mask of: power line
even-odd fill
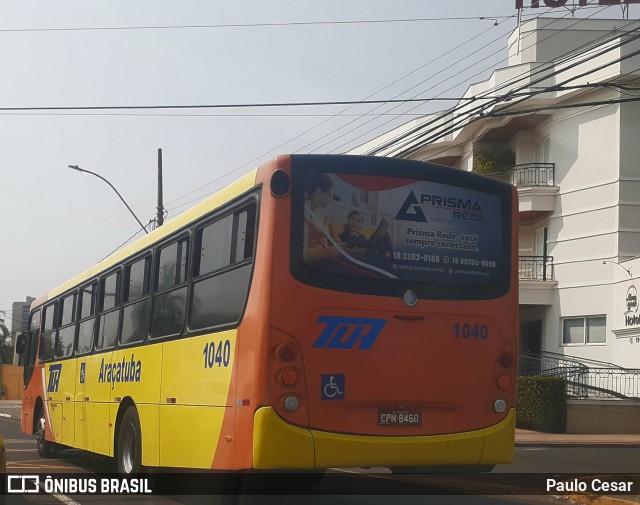
[[[407,23],[420,22],[472,20],[471,21],[508,18],[513,16],[468,16],[466,17],[412,18],[370,20],[346,20],[320,21],[245,23],[177,25],[156,25],[112,27],[78,27],[56,28],[33,28],[11,29],[0,29],[0,33],[65,32],[108,31],[166,30],[205,29],[242,28],[275,27],[318,26],[368,24]]]
[[[206,183],[174,200],[170,201],[167,205],[177,202],[217,182],[224,177],[236,172],[270,154],[288,144],[300,138],[314,130],[320,126],[325,124],[334,118],[330,118],[323,121],[309,129],[288,140],[227,173],[220,177]],[[486,33],[495,27],[491,26],[479,34],[469,39],[443,54],[425,63],[419,67],[397,79],[368,96],[363,100],[367,100],[379,93],[428,66]],[[177,206],[169,210],[174,210],[192,203],[201,198],[198,198]],[[347,111],[355,106],[352,105],[333,117],[339,117],[342,113]]]
[[[386,149],[392,146],[397,147],[398,141],[404,140],[404,144],[408,145],[410,141],[417,140],[419,135],[435,131],[437,127],[427,130],[428,127],[442,120],[446,115],[453,114],[461,107],[457,106],[439,114],[436,118],[405,133],[395,137],[367,152],[367,154],[377,154]],[[528,82],[532,76],[546,71],[556,65],[561,58],[550,63],[533,73],[529,71],[522,72],[520,75],[514,77],[508,81],[485,92],[490,93],[513,85],[523,80],[527,81],[527,85],[520,87],[520,90],[525,89],[532,84]],[[465,116],[455,119],[451,119],[439,126],[441,128],[452,122],[466,122],[468,117],[475,113],[480,112],[484,107],[484,105],[479,105],[472,109],[465,112]],[[553,34],[542,40],[546,40],[569,28],[567,27],[559,32]],[[551,23],[552,24],[563,18],[559,18]],[[565,54],[570,55],[574,51],[570,51]],[[573,26],[581,21],[577,21]]]
[[[369,130],[331,150],[330,152],[335,152],[344,147],[349,143],[361,138],[378,129],[382,127],[391,123],[391,121],[387,121]],[[488,56],[483,59],[485,60],[480,60],[475,63],[469,67],[449,77],[448,79],[459,75],[463,72],[481,63],[488,58],[497,54],[503,50],[499,49]],[[489,68],[493,67],[495,65],[491,65],[483,69],[472,76],[468,77],[464,82],[468,81],[475,77],[479,76]],[[452,67],[479,52],[482,48],[477,50],[451,65],[447,69]],[[438,85],[443,83],[447,81],[447,78],[432,86],[431,87],[416,94],[413,98],[424,92],[429,91],[436,87]],[[355,128],[333,140],[335,141],[356,130],[358,128]],[[460,85],[462,83],[458,83],[444,91],[441,94],[451,90]],[[487,47],[497,41],[502,39],[503,35],[502,35],[495,40],[484,46]],[[423,83],[431,79],[431,77],[416,85],[409,89],[413,89]],[[444,114],[456,111],[456,106],[448,111],[444,111],[443,115]],[[551,10],[550,8],[549,10],[542,14],[538,16],[539,18]],[[398,106],[397,106],[389,110],[395,110]],[[415,107],[409,110],[414,110],[417,108]],[[369,121],[365,124],[371,123],[373,121]],[[319,147],[322,147],[328,143],[326,143]],[[436,76],[443,71],[437,73]],[[363,124],[359,127],[365,126]],[[504,58],[501,62],[505,61]],[[565,14],[566,17],[569,14]],[[317,150],[318,148],[314,149]]]
[[[462,115],[447,121],[442,125],[427,129],[431,125],[442,120],[445,114],[451,114],[456,108],[451,109],[428,123],[396,137],[380,145],[368,154],[378,153],[385,149],[393,147],[396,151],[396,156],[405,156],[420,149],[433,141],[457,130],[469,122],[471,117],[475,114],[482,113],[487,106],[483,104],[467,111]],[[567,67],[545,75],[532,81],[532,77],[557,66],[559,62],[570,61],[569,58],[576,53],[584,54],[584,51],[573,50],[568,52],[564,58],[557,59],[535,72],[524,72],[519,79],[513,79],[499,86],[487,91],[493,93],[498,89],[502,89],[515,83],[526,79],[526,83],[513,91],[525,90],[530,86],[584,62],[594,55],[589,55],[584,59]],[[593,41],[583,46],[590,47],[597,46],[597,41]],[[419,139],[419,136],[423,136],[427,133],[433,133],[430,137]],[[618,48],[630,41],[628,40],[618,44]],[[404,143],[404,150],[398,144],[399,140]],[[614,30],[614,36],[610,40],[620,37]],[[605,49],[602,54],[614,49],[616,47]],[[528,96],[533,96],[541,91],[536,91]],[[498,105],[498,101],[488,106]],[[443,130],[447,123],[451,124]],[[440,133],[434,133],[440,128]],[[634,23],[628,23],[625,27]],[[634,32],[639,31],[635,28]]]
[[[173,110],[196,109],[243,108],[264,108],[287,107],[319,106],[340,105],[362,105],[396,102],[423,102],[435,100],[452,100],[457,101],[470,99],[451,97],[449,98],[428,98],[393,100],[368,100],[334,101],[296,102],[260,103],[218,104],[192,104],[178,105],[174,104],[154,105],[123,105],[101,106],[52,106],[30,107],[0,107],[0,112],[26,112],[49,111],[86,111],[103,110],[107,111],[114,110]]]

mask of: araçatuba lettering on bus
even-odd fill
[[[128,360],[124,356],[121,362],[104,364],[106,363],[103,357],[100,367],[98,382],[112,383],[112,390],[116,383],[135,382],[140,382],[142,365],[140,360],[136,361],[132,353],[130,360]]]

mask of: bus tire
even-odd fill
[[[46,440],[45,436],[46,432],[46,421],[43,409],[39,409],[35,429],[37,449],[38,455],[43,458],[49,458],[53,456],[56,451],[54,448],[54,443]]]
[[[132,474],[139,473],[142,467],[141,462],[142,451],[141,440],[141,433],[139,417],[135,406],[129,406],[125,411],[118,428],[116,450],[116,460],[118,473],[123,474]]]

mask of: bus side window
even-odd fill
[[[37,344],[39,336],[41,312],[39,308],[30,315],[29,326],[30,338],[27,339],[26,343],[25,352],[19,356],[19,360],[18,364],[22,366],[33,366],[36,360]]]
[[[47,361],[52,359],[54,355],[57,321],[57,307],[58,303],[57,301],[45,307],[42,324],[42,333],[40,341],[39,357],[39,361]]]
[[[193,275],[194,279],[189,318],[189,327],[193,330],[217,327],[238,323],[245,307],[251,275],[255,235],[256,205],[252,203],[247,207],[197,230],[195,244],[196,251]]]
[[[120,322],[120,300],[121,274],[119,270],[100,278],[100,301],[99,306],[100,310],[97,336],[96,349],[108,349],[114,347],[118,337]]]
[[[124,296],[123,318],[120,344],[128,344],[143,341],[148,332],[147,328],[149,311],[149,282],[151,263],[151,257],[148,256],[128,265],[125,269]]]
[[[184,326],[186,308],[187,286],[187,277],[188,239],[184,238],[157,251],[156,264],[154,275],[154,292],[150,336],[156,338],[180,334]]]
[[[75,337],[76,303],[77,294],[73,293],[61,299],[59,303],[58,324],[58,328],[54,354],[54,358],[60,358],[72,355]]]
[[[92,348],[93,339],[96,316],[97,288],[97,282],[94,282],[81,288],[78,305],[78,333],[75,350],[76,354],[84,354],[90,352]]]

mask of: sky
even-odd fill
[[[142,230],[110,187],[96,177],[70,170],[70,164],[98,173],[114,185],[144,224],[156,216],[157,149],[163,149],[164,200],[170,220],[203,198],[280,153],[342,153],[419,115],[442,110],[456,102],[446,101],[345,105],[216,108],[86,110],[82,107],[124,107],[267,104],[460,97],[471,84],[488,78],[494,69],[506,66],[507,37],[517,27],[515,0],[348,0],[298,1],[264,0],[81,0],[0,2],[0,234],[0,308],[10,320],[12,302],[41,296],[107,256]],[[530,8],[531,1],[524,0],[523,18],[572,16],[568,8]],[[621,7],[594,8],[576,10],[575,17],[622,17]],[[629,18],[638,18],[640,6],[631,5]]]

